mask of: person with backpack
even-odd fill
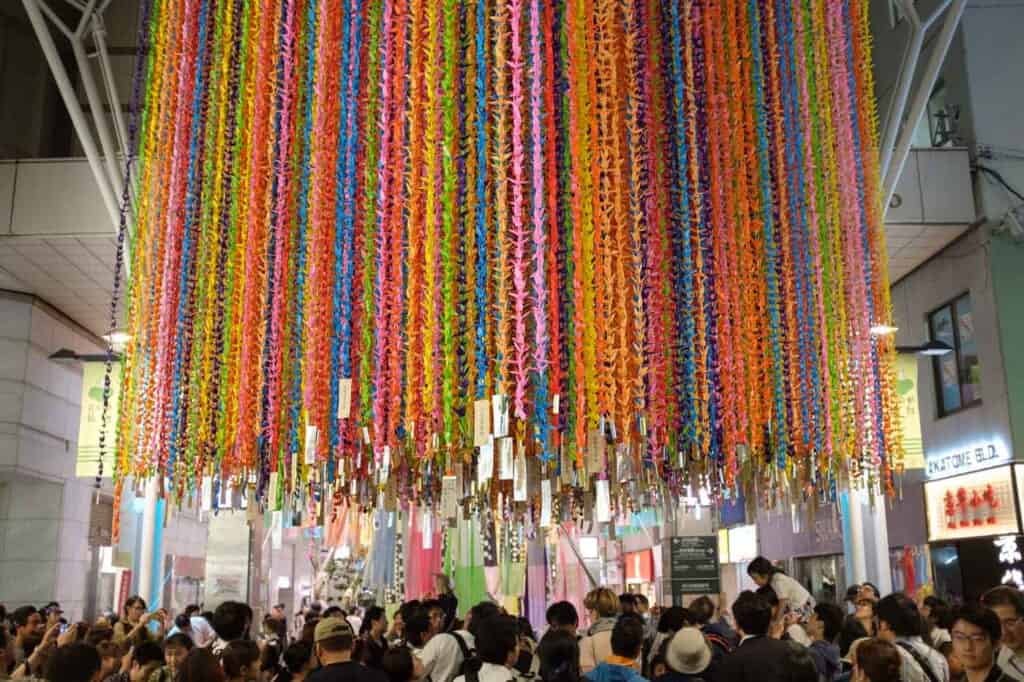
[[[455,682],[513,682],[516,676],[513,667],[519,655],[519,625],[514,617],[497,614],[479,620],[474,628],[477,658],[468,658],[461,674],[455,678]]]
[[[840,650],[836,641],[842,628],[844,618],[842,610],[839,606],[827,602],[816,604],[807,625],[807,631],[813,641],[808,649],[817,670],[819,682],[832,682],[841,673]]]
[[[419,653],[418,657],[424,671],[423,676],[429,676],[432,682],[451,682],[458,676],[464,674],[463,665],[477,658],[476,649],[476,631],[485,620],[500,614],[499,608],[491,602],[482,602],[469,610],[464,628],[440,634],[430,639]],[[518,644],[518,629],[516,629],[516,638]]]
[[[739,642],[735,631],[721,618],[715,619],[717,609],[709,596],[700,596],[689,605],[688,611],[694,622],[700,629],[711,648],[713,661],[717,663],[727,654],[735,650]]]
[[[896,645],[903,659],[902,682],[949,682],[950,678],[948,663],[943,655],[926,644],[922,639],[923,620],[913,600],[901,593],[893,593],[877,602],[876,611],[878,621],[877,636]]]

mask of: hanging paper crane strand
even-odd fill
[[[179,499],[213,480],[248,482],[268,501],[326,485],[369,506],[392,494],[407,502],[441,503],[443,477],[461,472],[462,482],[508,480],[507,456],[583,489],[589,477],[613,477],[612,463],[680,491],[697,478],[715,491],[757,481],[769,492],[828,491],[839,478],[864,478],[887,486],[901,465],[891,341],[870,336],[869,328],[890,315],[878,189],[877,134],[866,0],[722,0],[264,0],[147,0],[140,69],[136,225],[126,306],[130,328],[117,427],[117,475],[166,476]],[[495,470],[477,472],[482,444]]]

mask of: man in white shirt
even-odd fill
[[[915,603],[903,593],[894,593],[880,600],[875,608],[878,620],[878,636],[896,645],[903,659],[902,682],[949,682],[950,678],[948,663],[943,655],[926,644],[921,637],[923,621]]]
[[[467,615],[465,628],[451,633],[441,633],[431,638],[423,648],[418,657],[423,667],[425,678],[428,674],[433,682],[452,682],[460,673],[460,669],[466,657],[464,650],[472,653],[475,649],[475,626],[485,619],[500,614],[499,608],[491,602],[482,602],[471,609]]]
[[[982,603],[996,613],[1001,623],[1002,643],[997,656],[997,663],[1005,675],[1019,682],[1024,682],[1024,595],[1013,586],[1003,585],[988,590],[982,597]]]

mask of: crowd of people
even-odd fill
[[[933,595],[918,602],[899,592],[882,597],[870,582],[849,588],[846,605],[819,603],[796,581],[760,557],[747,569],[759,589],[742,592],[726,612],[709,597],[700,596],[684,607],[652,608],[644,596],[596,588],[585,597],[586,629],[575,606],[565,600],[547,607],[547,629],[538,640],[529,621],[509,615],[495,603],[481,602],[462,612],[445,576],[439,576],[437,592],[429,598],[402,604],[390,619],[384,608],[372,605],[347,612],[340,607],[312,605],[296,616],[290,631],[283,605],[276,606],[253,633],[253,610],[243,602],[225,602],[209,613],[194,605],[172,618],[163,610],[148,611],[142,598],[130,597],[120,617],[102,617],[91,623],[66,623],[58,603],[0,612],[0,678],[55,682],[595,682],[1024,682],[1024,595],[1012,586],[996,586],[979,601],[954,607]]]

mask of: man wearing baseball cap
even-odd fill
[[[386,678],[378,671],[369,668],[353,659],[353,650],[356,642],[356,638],[350,625],[345,619],[337,617],[329,617],[318,622],[314,631],[314,651],[322,667],[307,678],[308,682],[385,682]]]

